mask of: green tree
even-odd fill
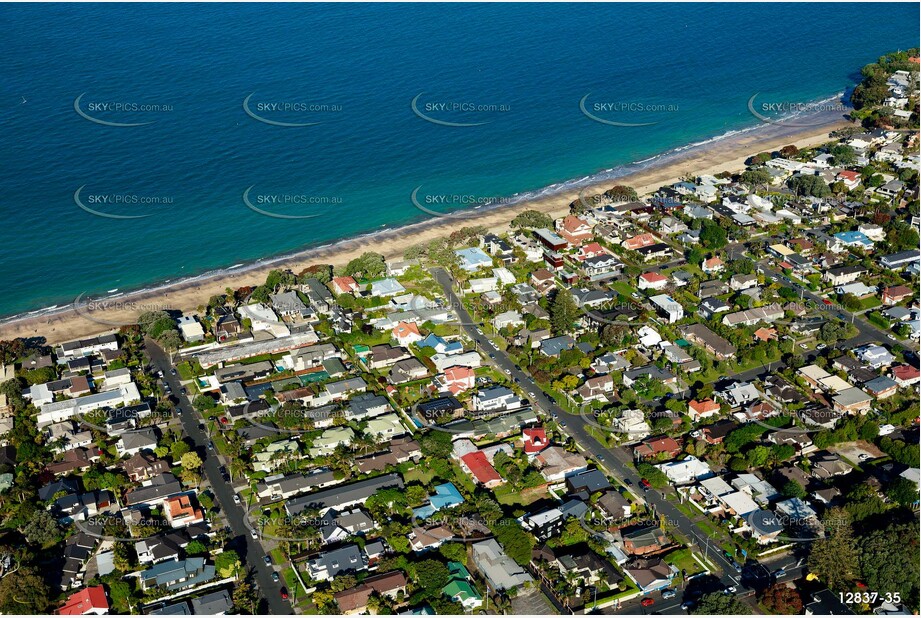
[[[491,526],[491,530],[509,557],[513,559],[518,565],[525,566],[530,562],[532,552],[535,542],[534,537],[525,531],[515,519],[504,518],[497,521]]]
[[[659,488],[665,488],[668,484],[668,479],[664,473],[654,466],[648,463],[643,462],[636,465],[636,469],[639,474],[649,482],[652,487]]]
[[[219,554],[214,559],[215,567],[219,575],[224,578],[229,577],[238,571],[241,565],[241,559],[235,550],[227,550]]]
[[[439,547],[439,552],[446,560],[466,564],[467,560],[467,555],[466,546],[462,543],[449,542],[444,544]]]
[[[890,592],[898,592],[903,600],[912,609],[917,610],[919,605],[919,581],[921,577],[918,558],[919,534],[917,523],[892,523],[880,529],[873,530],[861,536],[858,542],[860,571],[869,589]]]
[[[552,228],[553,224],[553,219],[548,215],[542,212],[535,210],[525,210],[514,217],[510,226],[517,228]]]
[[[188,471],[196,471],[200,469],[203,463],[199,455],[195,451],[190,451],[181,456],[181,464],[184,469]]]
[[[814,573],[833,591],[846,590],[852,581],[856,579],[859,573],[858,555],[851,524],[851,518],[846,510],[837,507],[829,510],[823,520],[826,533],[825,538],[817,540],[812,544],[808,559],[809,570]]]
[[[23,567],[4,576],[0,581],[0,613],[7,614],[48,614],[51,591],[38,571],[32,567]]]
[[[418,562],[415,566],[415,578],[416,582],[424,592],[427,597],[432,598],[436,598],[440,596],[441,590],[449,581],[449,573],[446,566],[442,562],[430,559]]]
[[[41,546],[47,546],[59,540],[62,532],[57,520],[50,512],[42,509],[37,509],[23,529],[22,532],[28,542]]]
[[[828,196],[831,192],[829,187],[822,177],[813,175],[798,175],[791,178],[787,184],[797,195],[819,197],[819,198]]]
[[[563,334],[569,332],[580,315],[580,311],[571,292],[567,289],[559,289],[551,302],[549,311],[550,315],[551,326],[555,334]]]
[[[919,498],[918,486],[914,482],[900,476],[890,484],[886,491],[886,496],[891,500],[904,506],[910,506],[918,502]]]
[[[804,487],[798,482],[796,480],[790,479],[782,486],[781,491],[782,495],[792,498],[805,498],[807,493]]]
[[[756,169],[747,170],[741,174],[740,178],[741,182],[753,187],[756,186],[765,186],[770,184],[772,176],[766,169],[760,168]]]
[[[702,596],[699,602],[693,609],[691,613],[695,615],[747,615],[752,614],[751,607],[738,599],[733,595],[729,595],[718,592],[712,592]]]
[[[725,228],[716,221],[706,219],[701,222],[700,237],[700,244],[707,249],[714,250],[722,248],[727,243],[727,233]]]

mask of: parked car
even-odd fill
[[[177,374],[177,372],[175,368],[171,368],[173,369],[170,369],[170,374],[174,376],[178,375]]]
[[[288,593],[287,589],[283,587],[280,591],[281,597],[282,599],[287,600],[288,598]]]
[[[272,581],[274,582],[278,582],[279,580],[279,576],[277,572],[273,572],[272,575]]]
[[[271,566],[272,564],[271,557],[267,555],[265,556],[264,557],[264,562],[267,566]]]
[[[256,530],[255,529],[251,529],[250,534],[253,540],[258,540],[258,534]]]
[[[239,495],[234,494],[236,495],[233,496],[233,500],[235,504],[240,504],[241,502]]]
[[[675,590],[671,589],[666,589],[662,591],[662,598],[665,599],[669,599],[674,598],[677,594]]]
[[[641,484],[642,488],[648,490],[651,486],[650,482],[645,478],[640,479],[640,486]]]
[[[644,598],[641,602],[642,607],[646,607],[650,606],[654,604],[654,599],[650,598],[646,597],[648,598]]]

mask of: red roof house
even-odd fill
[[[56,613],[60,615],[99,615],[108,614],[109,606],[104,587],[100,585],[81,589],[70,596],[62,607],[58,609]]]
[[[655,457],[664,454],[671,458],[678,456],[681,451],[681,446],[674,438],[662,436],[645,440],[634,448],[634,457],[637,459],[645,459]]]
[[[489,461],[485,454],[480,451],[476,451],[464,455],[461,459],[464,465],[477,482],[488,488],[497,486],[505,482]]]
[[[882,295],[882,303],[886,305],[894,305],[906,298],[913,296],[913,292],[908,286],[901,285],[884,288]]]
[[[918,383],[921,379],[921,373],[918,368],[910,365],[900,365],[892,368],[891,370],[892,378],[901,386],[906,386]]]
[[[659,242],[656,237],[649,233],[645,233],[623,240],[622,246],[629,250],[634,250],[653,245]]]
[[[724,268],[724,262],[718,257],[714,257],[709,259],[704,260],[702,264],[701,270],[706,273],[714,273],[722,271]]]
[[[721,408],[719,404],[715,402],[711,397],[702,401],[692,400],[688,404],[690,415],[694,421],[696,421],[719,414]]]
[[[578,260],[583,261],[587,259],[607,255],[609,253],[597,242],[592,242],[585,245],[580,248],[577,257]]]
[[[593,235],[591,225],[583,219],[574,215],[567,215],[561,222],[557,222],[557,232],[572,245],[580,245],[585,241],[591,239]]]
[[[523,447],[526,454],[530,455],[538,453],[549,445],[545,429],[542,427],[527,428],[522,431],[523,443]]]
[[[400,345],[405,346],[418,341],[422,339],[418,326],[414,323],[410,322],[399,322],[392,330],[392,336]]]
[[[334,291],[338,294],[345,294],[349,293],[353,294],[359,291],[359,286],[353,277],[350,276],[334,277],[331,283]]]
[[[448,368],[444,371],[445,385],[450,392],[455,395],[469,389],[474,388],[476,381],[476,377],[475,372],[472,368],[460,366],[454,366]]]
[[[638,280],[638,289],[662,289],[668,284],[669,278],[656,272],[648,272],[641,275]]]

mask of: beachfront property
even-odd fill
[[[911,225],[917,180],[896,180],[904,149],[869,135],[852,140],[885,177],[864,193],[863,163],[841,166],[826,143],[750,165],[755,183],[736,173],[678,183],[621,204],[605,204],[517,226],[514,232],[473,230],[444,244],[450,267],[421,251],[404,260],[313,267],[258,289],[249,285],[169,322],[179,336],[166,360],[130,330],[21,354],[2,368],[4,381],[29,377],[24,408],[14,396],[0,399],[1,420],[34,413],[47,481],[36,495],[68,532],[64,578],[75,588],[95,570],[115,569],[110,552],[71,534],[74,523],[100,514],[121,516],[133,535],[153,510],[166,522],[154,535],[136,542],[141,591],[187,592],[191,597],[138,608],[146,614],[215,609],[242,612],[229,591],[263,555],[241,557],[239,572],[218,571],[233,548],[218,533],[231,513],[241,515],[278,570],[289,599],[265,590],[297,611],[360,613],[463,612],[506,601],[534,600],[537,580],[561,582],[543,591],[556,607],[583,608],[594,593],[633,611],[647,594],[673,586],[680,571],[711,569],[716,547],[760,560],[779,548],[790,517],[810,518],[851,499],[835,487],[840,476],[876,488],[884,515],[901,507],[891,496],[906,471],[900,453],[914,447],[903,411],[916,405],[919,374],[908,329],[917,319],[918,253],[895,240]],[[656,522],[659,495],[636,482],[646,474],[661,488],[672,484],[683,498],[677,521]],[[430,559],[444,565],[450,576],[437,590],[420,592],[418,565]],[[792,190],[804,175],[817,177],[847,199],[822,201]],[[298,531],[273,520],[307,520],[318,536],[294,548],[271,541]],[[708,560],[679,533],[696,522],[712,534]],[[119,486],[84,491],[81,482],[102,483],[96,471],[106,461]],[[590,522],[598,544],[569,543],[579,519]],[[235,496],[222,504],[197,488],[205,481]],[[863,454],[892,466],[849,465],[844,458]],[[497,512],[482,517],[467,506],[482,499]],[[208,436],[183,435],[189,418]],[[221,462],[203,469],[186,452]],[[803,498],[790,499],[790,478],[803,487]],[[454,560],[460,538],[467,553],[467,565]],[[889,218],[865,215],[864,199]],[[14,476],[0,475],[0,492],[13,487]],[[99,598],[75,602],[100,613]],[[6,457],[14,471],[20,454],[14,448]],[[879,435],[860,428],[877,422]],[[451,281],[432,276],[439,266]]]

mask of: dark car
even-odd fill
[[[264,563],[268,566],[272,566],[270,565],[272,564],[271,557],[267,555],[265,556],[264,557]]]
[[[177,372],[175,368],[174,368],[170,370],[170,374],[174,376],[177,375]]]
[[[182,387],[181,390],[181,394],[185,396],[186,395],[188,394],[187,388],[186,387]]]

